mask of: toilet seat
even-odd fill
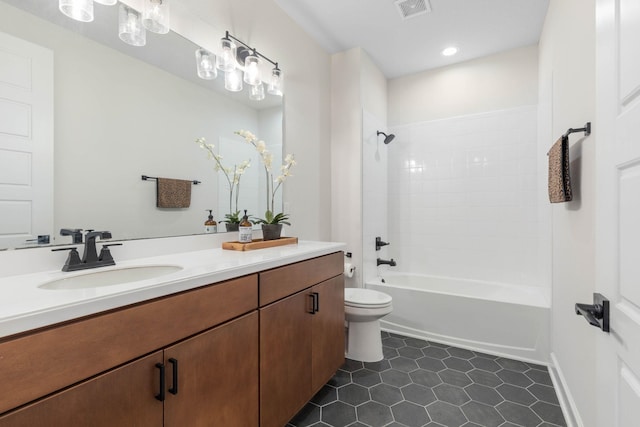
[[[384,293],[370,289],[360,288],[345,288],[345,292],[344,297],[346,306],[357,308],[380,308],[390,306],[392,302],[392,297]]]

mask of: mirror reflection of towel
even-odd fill
[[[188,208],[190,205],[192,181],[188,180],[183,180],[164,178],[157,178],[157,208]]]
[[[572,195],[570,174],[569,161],[569,138],[564,136],[556,141],[548,153],[548,159],[549,163],[548,170],[548,189],[549,199],[551,203],[558,203],[572,201]]]

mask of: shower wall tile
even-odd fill
[[[388,196],[389,240],[388,255],[398,261],[397,270],[425,274],[529,285],[544,284],[541,256],[539,231],[541,227],[539,185],[539,163],[536,138],[537,107],[525,107],[515,109],[413,124],[391,129],[397,138],[388,150]]]

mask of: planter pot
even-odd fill
[[[262,224],[263,240],[275,240],[281,238],[282,224]]]
[[[237,223],[225,223],[227,232],[235,232],[239,231],[239,224]]]

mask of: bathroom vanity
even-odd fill
[[[0,368],[3,373],[3,391],[0,396],[0,426],[134,425],[147,426],[245,426],[283,427],[325,383],[344,362],[344,290],[342,245],[313,242],[302,242],[298,245],[244,253],[217,249],[128,261],[122,266],[164,264],[170,260],[184,267],[180,271],[163,277],[96,289],[44,290],[36,287],[53,272],[1,278],[0,287],[15,283],[36,288],[25,292],[49,292],[54,305],[46,309],[43,302],[32,302],[39,309],[9,317],[3,309],[0,325],[2,331],[16,331],[0,339]],[[83,305],[93,313],[60,321]],[[69,294],[67,303],[61,303],[64,293]],[[42,324],[46,318],[52,319],[50,324]],[[29,324],[40,326],[27,330]]]

